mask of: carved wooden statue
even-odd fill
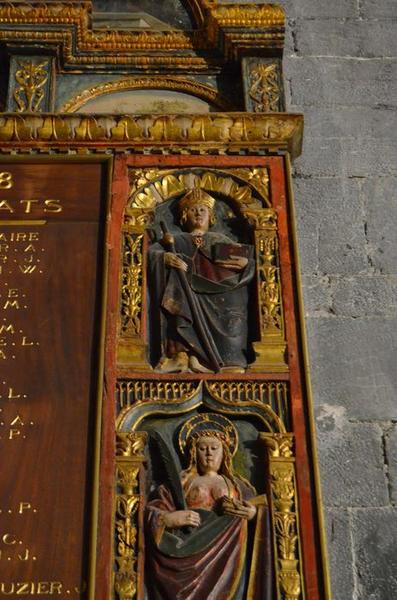
[[[248,343],[247,309],[248,305],[248,285],[254,274],[253,248],[249,245],[237,243],[221,231],[210,231],[215,222],[215,199],[201,189],[193,188],[178,203],[179,220],[185,231],[172,235],[165,233],[162,241],[151,245],[150,252],[150,281],[153,331],[161,343],[160,356],[156,369],[162,373],[183,372],[214,372],[225,371],[242,372],[247,365]]]
[[[222,415],[206,413],[190,417],[183,425],[179,434],[179,448],[186,455],[188,467],[179,474],[161,438],[157,438],[168,479],[157,488],[147,506],[146,514],[147,536],[147,581],[150,600],[240,600],[247,598],[266,600],[272,598],[272,576],[268,510],[265,496],[256,496],[256,492],[250,483],[234,472],[232,458],[238,448],[238,434],[232,422]]]

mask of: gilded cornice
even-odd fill
[[[232,106],[226,99],[221,96],[217,90],[210,86],[186,78],[157,75],[156,77],[132,77],[119,80],[102,83],[85,90],[66,102],[60,109],[60,113],[65,113],[78,111],[85,103],[92,99],[105,94],[131,90],[147,89],[168,90],[185,93],[197,97],[222,110],[231,110]]]
[[[59,49],[65,68],[88,65],[103,65],[163,68],[202,70],[220,63],[219,51],[228,59],[237,59],[246,48],[282,48],[284,37],[284,13],[280,7],[273,5],[253,6],[249,4],[222,6],[208,0],[189,0],[199,28],[192,31],[143,31],[93,30],[91,23],[91,2],[50,2],[37,4],[24,2],[10,2],[0,7],[0,41],[11,43],[40,43],[56,45]]]
[[[102,115],[90,116],[79,114],[28,114],[0,113],[0,148],[5,152],[20,148],[27,150],[33,146],[43,149],[68,149],[80,146],[89,149],[120,148],[134,153],[161,150],[173,152],[201,152],[214,151],[224,153],[233,153],[240,150],[259,152],[264,151],[270,152],[289,151],[293,159],[300,154],[303,128],[303,116],[298,114],[276,113],[272,114],[236,113],[222,113],[171,115]]]
[[[255,28],[284,27],[285,23],[285,14],[283,9],[279,6],[271,4],[258,5],[254,3],[250,3],[226,5],[222,4],[214,3],[208,5],[211,16],[221,27],[246,27]]]

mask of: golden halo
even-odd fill
[[[238,447],[238,434],[236,429],[232,422],[222,415],[213,413],[203,413],[189,418],[183,425],[178,436],[179,447],[182,453],[185,453],[190,441],[204,435],[207,436],[212,435],[225,442],[232,456],[234,456]]]

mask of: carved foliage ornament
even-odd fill
[[[271,112],[278,111],[281,92],[279,82],[278,65],[275,63],[271,64],[259,63],[251,67],[250,76],[249,96],[253,103],[253,108],[255,112]]]
[[[275,543],[278,585],[282,600],[297,600],[301,598],[301,592],[302,588],[299,555],[297,507],[297,494],[295,476],[295,467],[293,451],[293,434],[264,434],[260,433],[260,439],[267,446],[269,462],[271,501],[273,516],[273,528],[276,544]]]
[[[129,232],[125,232],[123,238],[124,243],[123,254],[122,283],[121,306],[121,315],[122,323],[121,330],[123,334],[131,333],[138,336],[141,332],[142,291],[143,282],[142,280],[143,266],[143,256],[142,252],[143,234],[137,235]]]
[[[48,80],[49,74],[48,70],[49,64],[49,60],[45,60],[40,62],[36,62],[32,60],[19,60],[17,69],[15,73],[15,79],[18,86],[15,90],[13,94],[14,99],[17,105],[17,112],[35,112],[39,110],[45,95],[43,88]]]
[[[146,441],[146,434],[141,432],[134,433],[118,433],[116,444],[116,482],[117,486],[116,503],[116,518],[115,522],[116,538],[116,550],[115,555],[116,569],[114,577],[114,588],[119,600],[132,600],[136,597],[137,583],[137,563],[138,559],[137,542],[138,533],[137,526],[137,515],[140,501],[139,488],[139,473],[144,457],[144,449]]]

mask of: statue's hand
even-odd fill
[[[243,269],[247,266],[248,262],[248,258],[234,255],[230,255],[230,258],[226,260],[220,260],[216,261],[216,264],[227,269],[232,270],[239,271]]]
[[[247,501],[223,496],[221,499],[221,507],[223,514],[226,514],[250,520],[255,517],[257,511],[256,507],[252,505]]]
[[[163,513],[162,517],[164,524],[167,528],[177,528],[181,527],[186,526],[198,527],[201,523],[201,519],[199,513],[191,510],[178,510],[180,511],[167,512]]]
[[[175,254],[171,252],[165,252],[164,255],[164,263],[167,267],[171,267],[179,269],[185,272],[187,272],[188,268],[188,265],[179,257]]]

